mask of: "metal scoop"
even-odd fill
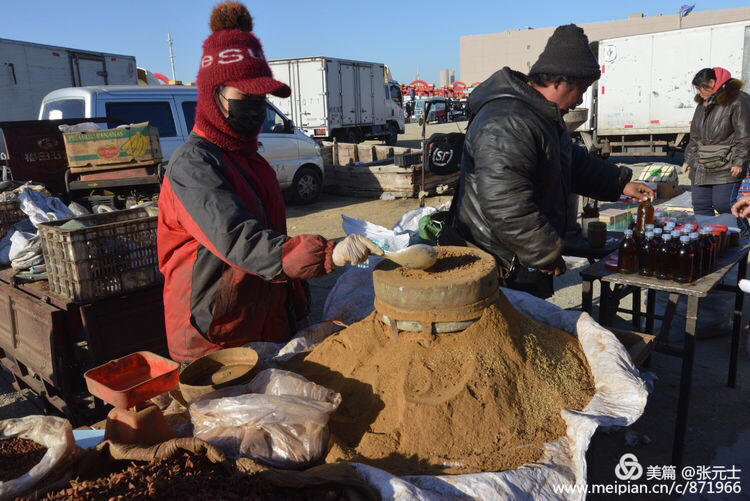
[[[385,251],[383,257],[392,261],[406,268],[415,269],[426,269],[431,267],[437,262],[437,253],[433,246],[422,244],[415,244],[402,250],[393,252]]]

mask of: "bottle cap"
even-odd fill
[[[647,239],[650,239],[654,237],[654,233],[651,231],[647,231],[645,235]]]
[[[680,241],[683,243],[689,243],[690,239],[691,238],[687,235],[684,235],[680,236]]]

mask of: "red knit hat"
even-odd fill
[[[234,87],[247,94],[263,95],[268,93],[281,97],[289,97],[291,93],[289,86],[273,78],[272,72],[265,58],[260,42],[252,32],[253,24],[252,19],[246,7],[242,3],[229,1],[218,5],[213,9],[210,22],[212,32],[203,44],[203,52],[196,82],[199,92],[195,123],[196,131],[218,146],[231,151],[243,151],[247,153],[256,149],[256,138],[243,137],[230,127],[216,105],[215,98],[216,89],[220,86],[227,85]]]
[[[291,91],[289,86],[273,78],[272,72],[265,58],[261,44],[252,32],[252,19],[246,7],[238,2],[225,2],[215,7],[212,13],[210,24],[212,32],[203,44],[203,53],[197,78],[197,85],[200,92],[213,94],[216,88],[221,85],[230,85],[248,94],[262,95],[269,93],[282,98],[290,97]]]

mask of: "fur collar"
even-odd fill
[[[709,102],[713,100],[715,104],[722,106],[726,106],[735,101],[744,85],[742,81],[732,78],[726,82],[719,91],[709,98]],[[700,104],[704,101],[700,94],[696,94],[695,98],[695,102]]]

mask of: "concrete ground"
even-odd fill
[[[744,329],[736,390],[726,387],[729,346],[729,338],[725,336],[698,342],[685,453],[685,465],[709,465],[730,467],[736,465],[742,468],[742,497],[750,498],[750,368],[746,331]],[[590,482],[595,483],[615,483],[614,469],[621,455],[627,452],[635,453],[643,467],[670,464],[673,431],[679,383],[680,359],[655,354],[647,371],[655,375],[654,388],[643,416],[628,429],[600,431],[595,435],[589,454]],[[345,235],[340,225],[342,214],[391,228],[403,213],[419,206],[418,201],[412,199],[385,201],[325,195],[317,202],[307,206],[292,206],[287,209],[289,234],[318,233],[332,240]],[[564,308],[581,307],[580,269],[588,263],[579,259],[566,259],[570,271],[556,279],[552,302]],[[36,408],[20,394],[13,391],[7,381],[0,378],[0,419],[36,413]],[[321,320],[325,298],[341,272],[311,281],[313,300],[312,322]],[[419,147],[420,130],[415,124],[408,124],[406,134],[400,136],[400,146]],[[429,125],[427,135],[434,132],[463,131],[465,123]],[[439,206],[451,197],[427,198],[427,205]],[[629,328],[629,316],[622,314],[618,322],[624,328]],[[681,175],[682,190],[688,189],[689,181]],[[598,287],[594,288],[595,309],[598,302]],[[715,495],[700,499],[724,499]],[[632,165],[643,160],[627,159]],[[628,297],[621,306],[630,307]],[[603,203],[602,208],[618,205]],[[743,325],[749,323],[746,312]],[[666,496],[655,496],[650,499],[662,499]],[[630,499],[644,499],[642,495]],[[673,163],[682,163],[678,157]],[[600,495],[590,499],[602,499]]]

